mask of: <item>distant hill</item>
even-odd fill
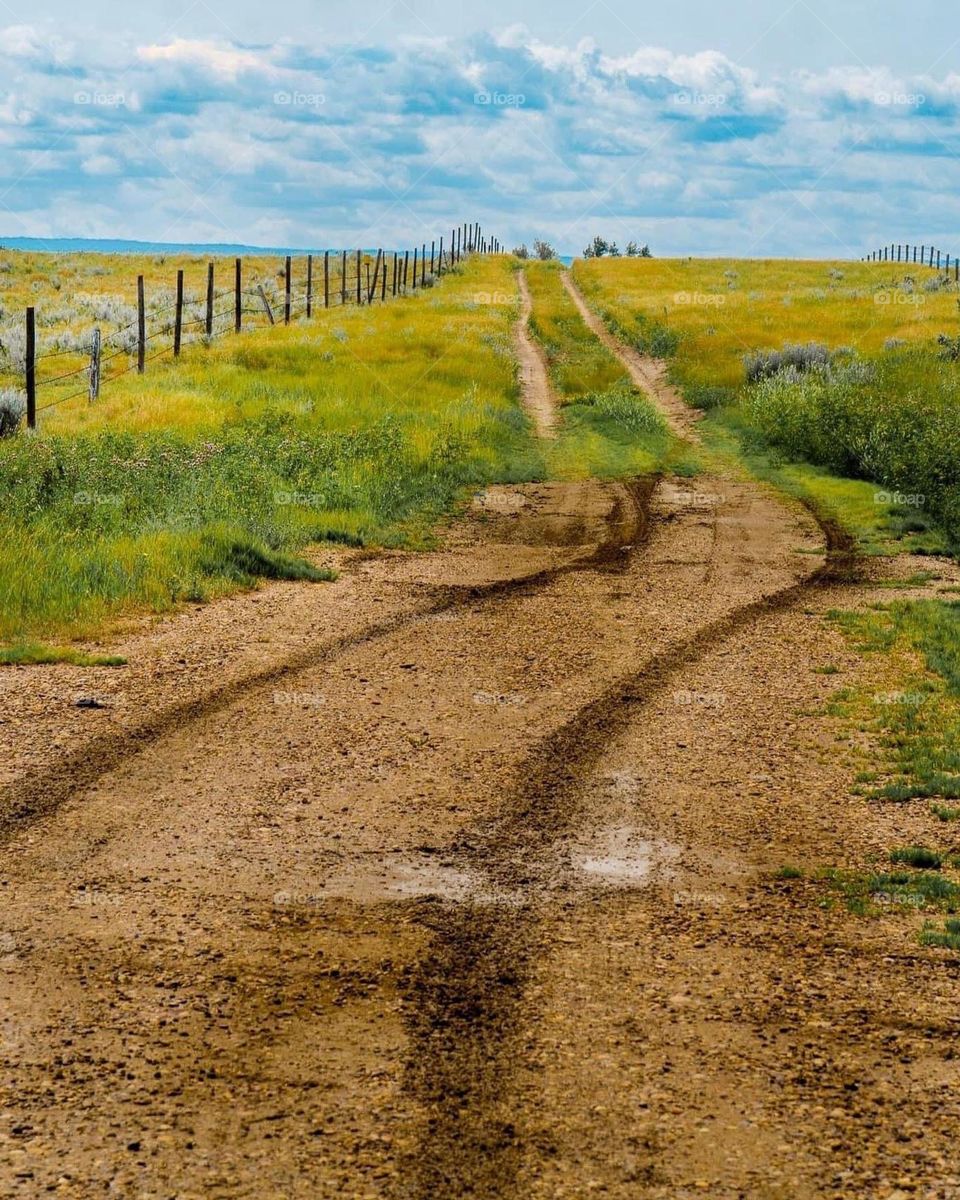
[[[212,244],[188,243],[184,244],[115,239],[4,237],[0,237],[0,247],[19,251],[63,253],[87,252],[110,254],[126,253],[135,254],[196,254],[241,256],[321,253],[329,247],[262,247],[228,243]]]

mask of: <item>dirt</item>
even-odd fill
[[[845,546],[800,508],[734,473],[713,478],[492,488],[478,496],[435,554],[326,555],[342,572],[331,586],[279,585],[147,625],[111,647],[131,660],[120,672],[30,667],[4,673],[0,960],[2,1087],[0,1190],[4,1196],[279,1197],[878,1197],[959,1195],[956,961],[921,949],[899,917],[867,925],[819,904],[815,884],[777,880],[779,866],[857,865],[888,846],[885,820],[851,792],[853,766],[824,707],[839,684],[869,683],[878,663],[859,657],[823,619],[826,610],[870,603],[882,564],[852,579]],[[627,361],[687,437],[696,433],[654,363]],[[547,380],[531,345],[527,383]]]

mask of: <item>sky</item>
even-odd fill
[[[350,2],[175,0],[121,7],[113,0],[0,1],[0,237],[94,237],[285,246],[406,246],[433,239],[458,222],[478,220],[509,247],[542,236],[564,253],[578,253],[594,235],[649,244],[656,255],[856,257],[891,240],[932,244],[960,253],[960,44],[953,5],[941,0],[754,0],[750,3],[684,0],[648,5],[597,0],[354,0]]]

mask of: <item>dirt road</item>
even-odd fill
[[[729,477],[495,488],[479,496],[437,554],[344,555],[340,581],[322,589],[283,584],[132,636],[126,674],[96,676],[102,710],[73,707],[80,675],[35,671],[9,688],[0,944],[4,1125],[0,1134],[0,1188],[4,1196],[243,1197],[686,1197],[951,1196],[958,1101],[954,970],[917,971],[913,956],[773,878],[782,863],[852,862],[888,832],[866,818],[822,707],[838,680],[815,669],[830,664],[851,680],[870,670],[821,621],[826,608],[866,603],[871,588],[832,568],[825,535],[809,514],[733,473]],[[652,365],[629,360],[670,415],[694,432]],[[527,393],[549,394],[536,351],[524,357]]]

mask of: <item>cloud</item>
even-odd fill
[[[55,31],[17,24],[0,31],[0,144],[4,149],[0,206],[0,233],[67,234],[248,242],[263,238],[302,246],[411,243],[443,233],[451,222],[478,219],[509,243],[541,234],[568,250],[579,250],[593,233],[650,242],[659,253],[858,254],[896,229],[922,240],[947,239],[958,223],[956,151],[960,148],[960,75],[907,77],[888,66],[772,76],[750,70],[714,49],[690,55],[638,44],[606,56],[588,39],[568,45],[540,41],[521,25],[457,40],[425,38],[356,45],[284,40],[255,47],[225,40],[180,38],[144,46],[121,34],[65,43]]]

